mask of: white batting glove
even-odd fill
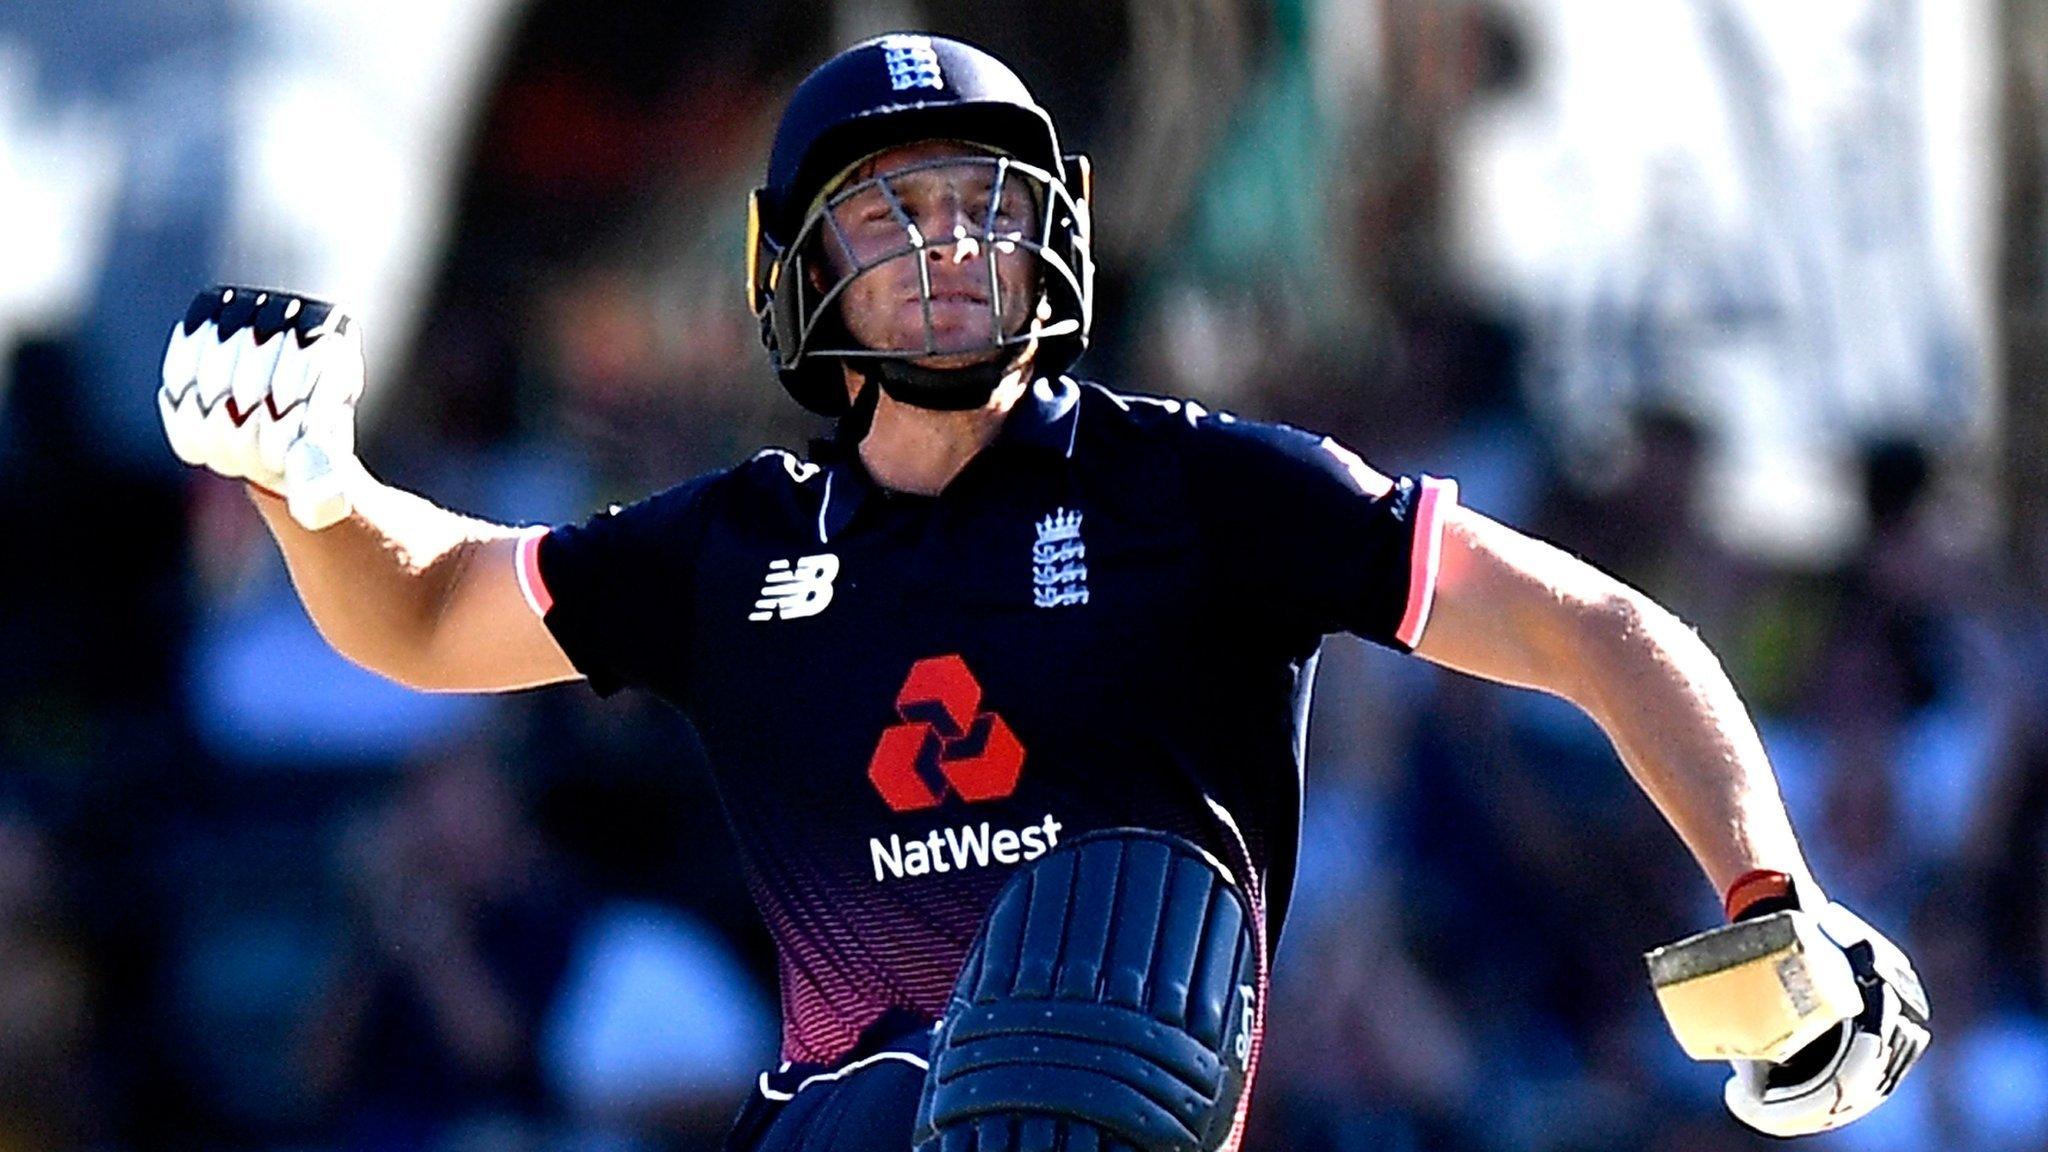
[[[157,403],[172,450],[185,463],[248,482],[285,499],[292,517],[309,530],[321,530],[347,517],[352,509],[347,484],[360,471],[354,455],[354,412],[364,384],[359,326],[330,303],[280,291],[223,285],[200,293],[182,321],[171,330]]]
[[[1845,952],[1863,995],[1864,1010],[1781,1063],[1732,1061],[1735,1072],[1724,1088],[1724,1104],[1739,1121],[1762,1133],[1780,1138],[1812,1134],[1836,1128],[1862,1117],[1886,1100],[1929,1043],[1927,998],[1913,967],[1900,949],[1840,904],[1828,903],[1815,916],[1824,934]]]

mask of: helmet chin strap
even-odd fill
[[[893,359],[861,360],[855,370],[869,384],[878,385],[892,400],[915,407],[937,411],[967,411],[985,406],[1002,380],[1014,368],[1017,358],[1011,357],[950,369],[932,369]]]
[[[846,413],[839,418],[836,436],[841,443],[850,445],[857,444],[865,438],[872,424],[879,402],[881,391],[870,376],[861,373],[859,386]]]
[[[1025,344],[1013,354],[957,368],[933,369],[895,358],[850,358],[846,361],[863,382],[860,399],[878,389],[899,403],[934,411],[967,411],[985,406],[1000,383],[1036,350],[1036,341]]]

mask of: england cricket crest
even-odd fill
[[[1032,549],[1034,604],[1042,608],[1086,604],[1090,598],[1087,584],[1086,549],[1081,534],[1083,513],[1062,507],[1036,523],[1037,537]]]
[[[899,92],[913,88],[943,89],[945,85],[941,64],[930,37],[918,35],[889,35],[880,40],[892,89]]]

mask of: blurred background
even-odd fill
[[[782,99],[807,69],[860,36],[914,26],[969,37],[1014,62],[1098,170],[1099,332],[1082,374],[1329,431],[1384,469],[1457,475],[1469,503],[1563,544],[1648,589],[1701,628],[1754,706],[1820,876],[1912,950],[1936,1000],[1933,1053],[1890,1106],[1817,1149],[2048,1149],[2048,403],[2048,7],[2025,0],[815,0],[13,0],[0,7],[0,518],[13,542],[0,581],[0,1149],[710,1149],[775,1044],[771,971],[687,725],[660,704],[566,688],[491,700],[413,696],[348,667],[318,642],[240,491],[175,463],[150,403],[165,332],[197,287],[218,280],[283,284],[354,303],[371,341],[362,453],[374,471],[460,509],[520,522],[567,520],[817,431],[773,383],[741,296],[743,210]],[[1686,1063],[1656,1017],[1637,953],[1716,919],[1716,898],[1587,722],[1564,706],[1337,639],[1322,663],[1300,892],[1282,951],[1251,1148],[1390,1152],[1705,1152],[1757,1148],[1719,1109],[1720,1069]]]

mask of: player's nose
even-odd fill
[[[982,254],[983,246],[979,230],[972,228],[964,221],[956,221],[950,232],[926,246],[929,257],[943,263],[962,264],[979,258]]]
[[[920,221],[920,228],[928,239],[925,246],[927,257],[936,262],[960,264],[979,258],[984,254],[984,222],[976,202],[955,192],[942,198],[931,206],[928,220]]]

